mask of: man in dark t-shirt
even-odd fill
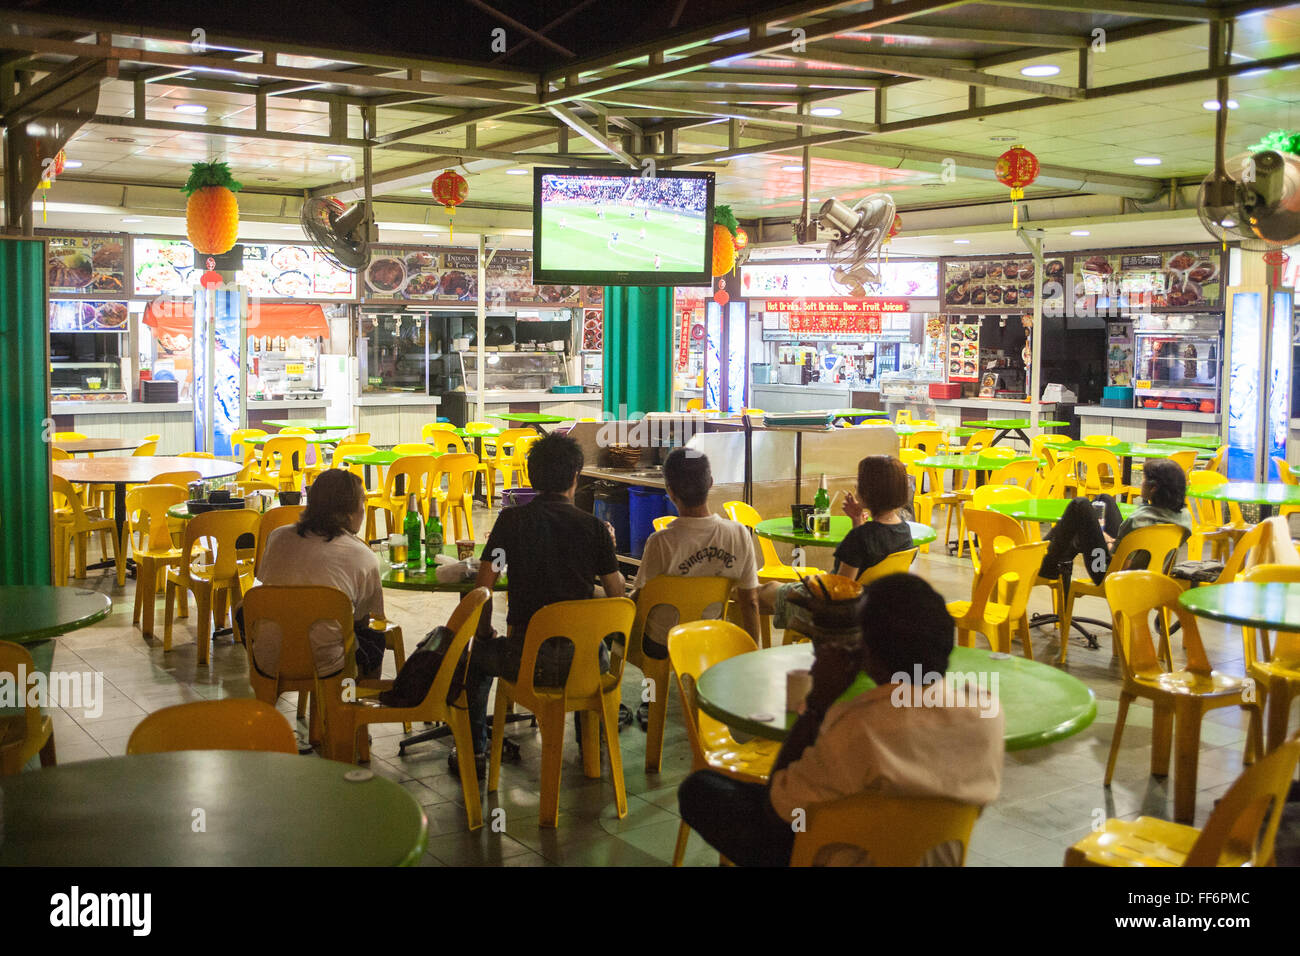
[[[539,496],[527,505],[503,509],[488,537],[475,586],[492,588],[502,573],[508,576],[507,637],[495,638],[483,636],[491,618],[488,608],[471,654],[467,690],[470,723],[477,762],[483,763],[487,740],[487,702],[493,678],[499,676],[511,681],[517,680],[527,626],[534,613],[545,605],[561,601],[591,599],[597,578],[607,596],[624,596],[625,582],[618,568],[612,537],[606,524],[572,504],[578,478],[584,462],[581,446],[565,435],[548,435],[533,445],[528,457],[529,477]],[[563,686],[572,658],[572,645],[559,640],[542,645],[534,678],[539,686]]]

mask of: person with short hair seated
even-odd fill
[[[1165,458],[1146,462],[1141,489],[1142,503],[1127,520],[1122,520],[1118,505],[1110,494],[1100,494],[1096,500],[1104,505],[1104,517],[1099,520],[1091,500],[1079,496],[1068,504],[1062,517],[1045,537],[1050,544],[1039,571],[1042,578],[1059,579],[1062,566],[1072,563],[1075,555],[1083,555],[1089,576],[1095,585],[1100,585],[1105,578],[1115,546],[1132,530],[1159,524],[1174,524],[1182,529],[1182,542],[1193,533],[1192,518],[1186,504],[1186,475],[1178,464]],[[1145,570],[1149,559],[1147,554],[1134,554],[1131,569]]]
[[[867,586],[857,611],[862,643],[850,651],[826,642],[818,645],[812,671],[813,684],[804,708],[777,757],[768,783],[744,782],[710,769],[696,771],[679,787],[679,806],[683,820],[732,863],[742,866],[787,866],[795,836],[794,825],[809,807],[866,792],[895,797],[939,797],[984,807],[999,794],[1003,759],[1003,718],[997,700],[925,694],[914,683],[919,677],[924,685],[943,679],[954,642],[954,625],[943,597],[918,576],[897,573]],[[863,671],[875,686],[864,690]]]

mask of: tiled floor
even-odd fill
[[[419,745],[399,758],[400,725],[373,726],[372,770],[401,783],[427,808],[430,824],[427,865],[666,865],[671,860],[678,824],[676,788],[689,771],[690,759],[675,690],[670,700],[662,773],[647,775],[643,766],[645,735],[634,725],[620,734],[630,812],[620,821],[609,781],[584,778],[572,734],[566,747],[559,828],[542,830],[537,823],[539,735],[525,723],[514,724],[510,736],[522,745],[522,762],[503,765],[500,791],[487,798],[484,829],[468,834],[458,778],[447,771],[447,746],[441,741]],[[1076,636],[1067,669],[1090,686],[1098,698],[1098,719],[1079,735],[1047,747],[1007,755],[1001,798],[984,812],[976,826],[968,859],[969,865],[1060,865],[1066,847],[1089,831],[1095,818],[1145,814],[1169,818],[1172,811],[1170,781],[1149,776],[1151,707],[1138,701],[1131,708],[1113,785],[1107,790],[1101,783],[1113,728],[1120,684],[1118,666],[1111,660],[1109,631],[1101,631],[1101,650],[1088,650]],[[119,591],[108,573],[89,582],[114,599],[113,614],[103,623],[58,639],[55,669],[102,671],[106,697],[101,717],[87,720],[79,711],[54,714],[59,762],[64,763],[122,754],[130,731],[146,713],[179,702],[250,695],[244,649],[224,637],[215,644],[210,668],[197,667],[193,617],[177,622],[173,651],[164,654],[161,644],[162,601],[157,609],[158,640],[146,641],[130,623],[134,583]],[[1196,822],[1202,824],[1215,802],[1240,772],[1246,722],[1237,709],[1211,711],[1203,725]],[[410,649],[429,628],[445,621],[456,601],[450,596],[388,590],[385,596],[389,618],[402,625]],[[919,557],[914,569],[949,599],[969,597],[970,563],[937,553]],[[1211,662],[1226,673],[1243,673],[1240,632],[1202,621],[1202,633]],[[1038,660],[1054,661],[1058,648],[1054,629],[1035,631],[1034,648]],[[697,836],[691,837],[687,865],[716,865],[718,856]],[[624,700],[634,708],[640,696],[641,675],[629,666],[624,683]],[[1103,601],[1086,597],[1078,605],[1079,615],[1108,618]],[[1051,610],[1045,589],[1036,589],[1030,610]],[[296,702],[288,694],[279,706],[292,721]],[[490,515],[474,515],[481,534],[490,524]],[[499,602],[497,628],[504,630],[503,602]],[[384,676],[394,670],[389,655]]]

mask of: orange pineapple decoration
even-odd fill
[[[714,277],[726,275],[734,269],[737,249],[735,239],[739,226],[730,206],[716,206],[714,211],[713,244],[711,271]]]
[[[190,176],[182,190],[188,195],[186,211],[187,235],[196,252],[205,255],[220,255],[229,251],[237,242],[239,225],[238,206],[235,194],[242,185],[233,179],[226,162],[194,163]]]

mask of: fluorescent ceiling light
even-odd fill
[[[953,239],[954,244],[970,244],[970,239]]]
[[[1159,157],[1138,157],[1134,159],[1134,164],[1141,166],[1156,166],[1161,165],[1162,161]]]
[[[82,161],[76,160],[66,160],[64,164],[65,169],[72,169],[81,168],[83,165]]]
[[[328,154],[324,158],[331,161],[344,162],[350,161],[351,157],[343,154]]]
[[[1072,230],[1070,233],[1071,236],[1081,237],[1085,237],[1090,235],[1090,231],[1086,230]]]
[[[1217,111],[1221,108],[1218,99],[1212,99],[1204,101],[1202,105],[1204,109],[1212,111]],[[1227,103],[1229,110],[1236,109],[1240,106],[1237,101],[1232,99],[1228,99]]]
[[[782,171],[793,172],[798,172],[803,170],[803,166],[799,164],[786,164],[781,167]]]
[[[509,175],[526,175],[529,173],[529,169],[523,168],[512,168],[505,171]]]
[[[191,103],[184,103],[173,106],[173,110],[180,113],[197,115],[206,113],[208,109],[206,105]]]
[[[136,217],[123,217],[120,221],[124,223],[138,223],[144,221],[140,218]]]
[[[1058,75],[1061,72],[1060,67],[1048,64],[1037,64],[1024,67],[1020,71],[1022,75],[1030,77],[1045,77]]]
[[[811,115],[822,117],[832,117],[842,115],[842,109],[835,107],[816,107],[810,110]]]

